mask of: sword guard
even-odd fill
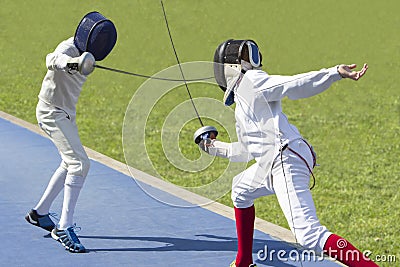
[[[214,137],[218,136],[218,132],[216,128],[212,126],[204,126],[200,128],[194,133],[193,139],[194,138],[194,143],[198,144],[203,140],[211,137],[211,134],[214,133]]]

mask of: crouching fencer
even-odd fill
[[[61,157],[61,164],[52,176],[44,193],[35,207],[24,218],[30,223],[51,232],[51,236],[58,241],[69,251],[78,253],[85,252],[85,248],[80,242],[74,231],[73,217],[79,194],[89,170],[90,161],[81,143],[76,123],[76,105],[84,83],[90,73],[94,70],[95,62],[103,60],[111,51],[116,43],[117,35],[116,29],[113,23],[98,12],[90,12],[83,17],[78,26],[74,36],[60,43],[53,52],[47,55],[46,60],[47,72],[43,80],[36,111],[37,119],[40,127],[49,137],[57,148]],[[49,216],[49,210],[54,200],[64,188],[64,195],[61,215],[57,226]]]
[[[330,256],[349,266],[377,266],[374,262],[367,258],[349,242],[343,238],[330,232],[318,219],[310,190],[310,176],[316,161],[316,155],[312,147],[302,136],[294,125],[290,124],[286,116],[282,111],[281,101],[285,96],[293,100],[310,97],[325,91],[335,82],[344,78],[358,80],[365,74],[368,68],[366,63],[359,71],[355,71],[356,65],[340,65],[329,68],[291,76],[270,75],[261,70],[262,56],[256,43],[251,40],[227,40],[217,47],[214,58],[214,69],[216,80],[224,92],[224,103],[228,106],[236,102],[235,111],[236,127],[238,142],[228,143],[209,137],[200,141],[199,147],[211,155],[227,158],[233,161],[249,161],[255,158],[255,163],[233,179],[231,196],[234,206],[238,244],[236,259],[230,266],[244,267],[255,266],[252,257],[252,247],[255,215],[254,200],[260,197],[275,194],[290,227],[298,243],[304,247]]]

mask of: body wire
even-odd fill
[[[178,79],[168,78],[158,77],[135,73],[117,69],[103,66],[95,64],[96,69],[97,68],[115,72],[123,74],[146,78],[159,80],[168,81],[184,81],[185,83],[189,81],[189,82],[196,81],[202,81],[212,79],[215,77],[209,77],[194,79]]]

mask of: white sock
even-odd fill
[[[61,230],[65,230],[69,227],[73,226],[73,218],[74,212],[79,195],[82,187],[85,180],[82,176],[67,175],[65,180],[64,191],[64,197],[62,211],[60,219],[57,228]]]
[[[48,214],[51,206],[54,200],[58,195],[62,189],[63,189],[67,173],[66,169],[60,166],[54,173],[50,180],[48,185],[45,191],[40,200],[34,209],[36,210],[39,215],[43,215]]]

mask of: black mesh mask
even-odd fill
[[[224,64],[241,64],[241,60],[244,60],[248,62],[255,68],[261,67],[262,56],[258,49],[256,42],[252,40],[237,40],[229,39],[218,46],[215,52],[214,57],[214,72],[215,78],[218,84],[223,91],[226,91],[226,81],[224,71]]]

